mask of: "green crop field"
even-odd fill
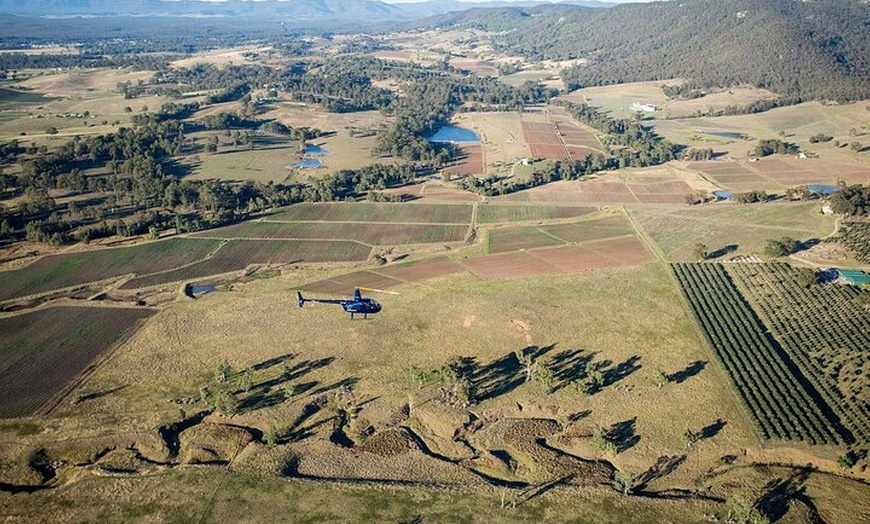
[[[32,414],[86,369],[97,356],[131,331],[136,322],[150,316],[154,311],[149,309],[62,307],[55,307],[31,313],[0,319],[0,418],[28,416]]]
[[[604,239],[619,236],[634,234],[634,230],[624,216],[614,216],[599,219],[568,224],[549,225],[540,227],[543,231],[568,243],[573,243]]]
[[[358,222],[426,223],[467,224],[471,221],[472,206],[465,204],[379,204],[357,203],[300,203],[268,216],[268,221],[285,221],[289,222],[300,221]]]
[[[55,98],[46,96],[41,93],[15,90],[3,88],[0,88],[0,110],[4,110],[16,107],[34,105],[46,103],[56,99]]]
[[[730,264],[726,267],[740,291],[748,298],[789,357],[818,391],[823,403],[831,408],[854,441],[866,446],[870,441],[870,385],[868,379],[870,364],[866,357],[870,342],[870,316],[861,301],[861,295],[869,295],[868,291],[849,286],[826,284],[801,285],[798,280],[803,272],[812,271],[806,268],[800,269],[781,263],[760,264]]]
[[[0,272],[0,300],[24,296],[121,276],[127,274],[142,274],[168,270],[199,261],[220,245],[220,240],[192,239],[171,239],[164,241],[152,242],[131,247],[113,248],[74,253],[45,256],[24,268],[10,271]]]
[[[765,326],[730,279],[724,265],[707,263],[672,265],[681,288],[711,348],[730,377],[745,406],[755,419],[763,437],[770,439],[801,440],[814,444],[838,443],[842,441],[831,420],[828,407],[818,401],[816,392],[806,384],[806,379],[767,331]]]
[[[487,243],[487,250],[490,254],[510,252],[525,249],[530,249],[564,244],[565,242],[547,233],[541,228],[533,226],[523,226],[521,227],[507,227],[494,229],[488,232]]]
[[[262,136],[253,138],[254,149],[247,149],[242,147],[224,146],[215,153],[199,154],[201,161],[192,168],[189,178],[196,179],[252,180],[264,183],[272,182],[277,183],[285,182],[292,172],[290,166],[298,161],[297,155],[300,142],[282,138]]]
[[[196,234],[197,237],[236,239],[308,239],[351,240],[371,245],[407,244],[453,242],[462,241],[466,233],[466,226],[458,225],[406,224],[372,223],[333,223],[311,222],[282,223],[276,222],[247,222],[242,224]]]
[[[366,260],[371,251],[371,247],[357,242],[349,241],[275,240],[231,240],[225,244],[211,257],[197,263],[177,269],[148,275],[130,280],[123,285],[121,289],[132,289],[194,279],[242,270],[253,264],[279,264],[311,262],[342,262]]]
[[[477,223],[482,224],[547,220],[579,217],[596,212],[598,208],[593,207],[534,205],[504,205],[492,203],[478,206]]]

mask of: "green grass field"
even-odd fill
[[[835,219],[829,215],[821,215],[819,203],[763,204],[748,205],[726,204],[690,207],[682,206],[669,208],[631,207],[628,212],[650,236],[669,259],[676,261],[694,261],[693,247],[698,243],[705,243],[710,253],[725,249],[721,256],[740,254],[762,254],[766,240],[789,236],[802,241],[823,238],[832,233]]]
[[[24,268],[12,271],[0,272],[0,301],[13,298],[121,276],[130,273],[140,274],[162,271],[199,261],[220,244],[219,240],[189,239],[171,239],[166,241],[152,242],[131,247],[115,248],[46,256]]]
[[[189,178],[194,179],[250,180],[265,183],[283,183],[293,174],[290,166],[298,161],[297,157],[299,142],[281,138],[269,137],[255,137],[253,150],[229,145],[220,147],[217,153],[204,153],[199,155],[201,161],[193,166]]]
[[[162,272],[157,272],[129,280],[122,285],[120,289],[134,289],[205,278],[210,276],[240,271],[253,264],[273,264],[343,262],[358,262],[366,260],[371,251],[371,247],[355,241],[253,240],[237,239],[228,242],[220,247],[212,257],[180,268]]]
[[[580,217],[597,211],[599,208],[591,207],[556,206],[544,205],[540,206],[528,205],[505,205],[489,203],[478,207],[478,213],[475,221],[480,224],[489,224],[511,222],[537,221]]]
[[[371,204],[349,203],[301,203],[286,208],[268,216],[268,220],[280,222],[309,221],[336,222],[364,222],[411,223],[469,224],[471,220],[472,206],[467,204]]]
[[[357,241],[368,245],[413,244],[453,242],[463,241],[467,230],[465,225],[398,224],[392,223],[311,223],[248,222],[242,224],[196,234],[197,237],[238,239],[316,239]]]

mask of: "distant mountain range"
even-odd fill
[[[416,3],[391,4],[377,0],[237,0],[215,1],[185,0],[0,0],[0,14],[28,17],[52,18],[167,17],[175,18],[228,19],[266,21],[280,21],[297,25],[301,22],[352,22],[371,23],[407,21],[480,7],[492,8],[504,6],[532,6],[553,3],[536,1],[518,2],[460,2],[453,0],[433,0]],[[554,2],[591,7],[610,7],[612,3],[592,1],[582,1]]]

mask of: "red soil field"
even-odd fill
[[[349,297],[353,296],[355,287],[366,287],[376,289],[388,289],[402,284],[403,282],[386,276],[377,274],[366,270],[364,270],[337,276],[307,284],[302,289],[315,293],[335,295],[337,297]]]
[[[582,246],[599,252],[615,259],[622,265],[636,265],[651,262],[654,258],[652,254],[636,236],[625,236],[616,238],[590,242]]]
[[[524,277],[539,276],[558,273],[558,268],[539,258],[527,252],[518,252],[503,254],[491,255],[463,260],[462,265],[477,276],[486,279],[517,278]]]
[[[565,159],[569,158],[568,154],[561,139],[552,125],[548,123],[522,121],[522,126],[526,142],[529,144],[532,156],[536,157],[552,159]]]
[[[464,272],[463,268],[458,264],[445,257],[444,256],[408,263],[384,266],[375,270],[378,273],[386,276],[404,281],[416,282],[434,278],[456,274]]]
[[[530,144],[530,149],[533,157],[561,160],[564,159],[568,159],[568,154],[564,146],[560,145],[540,144]]]
[[[389,289],[408,282],[417,282],[439,277],[462,273],[466,271],[459,265],[444,256],[408,263],[384,266],[376,269],[358,271],[314,282],[303,286],[304,290],[318,293],[331,294],[338,296],[351,296],[354,288],[358,286],[379,289]]]
[[[111,347],[133,329],[138,322],[152,315],[156,311],[143,308],[122,308],[54,307],[31,313],[0,319],[0,418],[31,415],[83,373],[96,357]]]
[[[621,264],[613,258],[591,249],[581,246],[564,246],[566,247],[547,248],[534,251],[534,255],[546,261],[556,267],[561,271],[567,272],[615,267]]]
[[[452,175],[462,175],[467,174],[478,175],[484,173],[484,166],[483,149],[481,145],[465,145],[459,147],[460,153],[457,164],[443,170]]]

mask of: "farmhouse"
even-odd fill
[[[657,106],[653,104],[649,103],[643,103],[635,102],[631,104],[630,108],[632,111],[639,112],[651,113],[657,111]]]

